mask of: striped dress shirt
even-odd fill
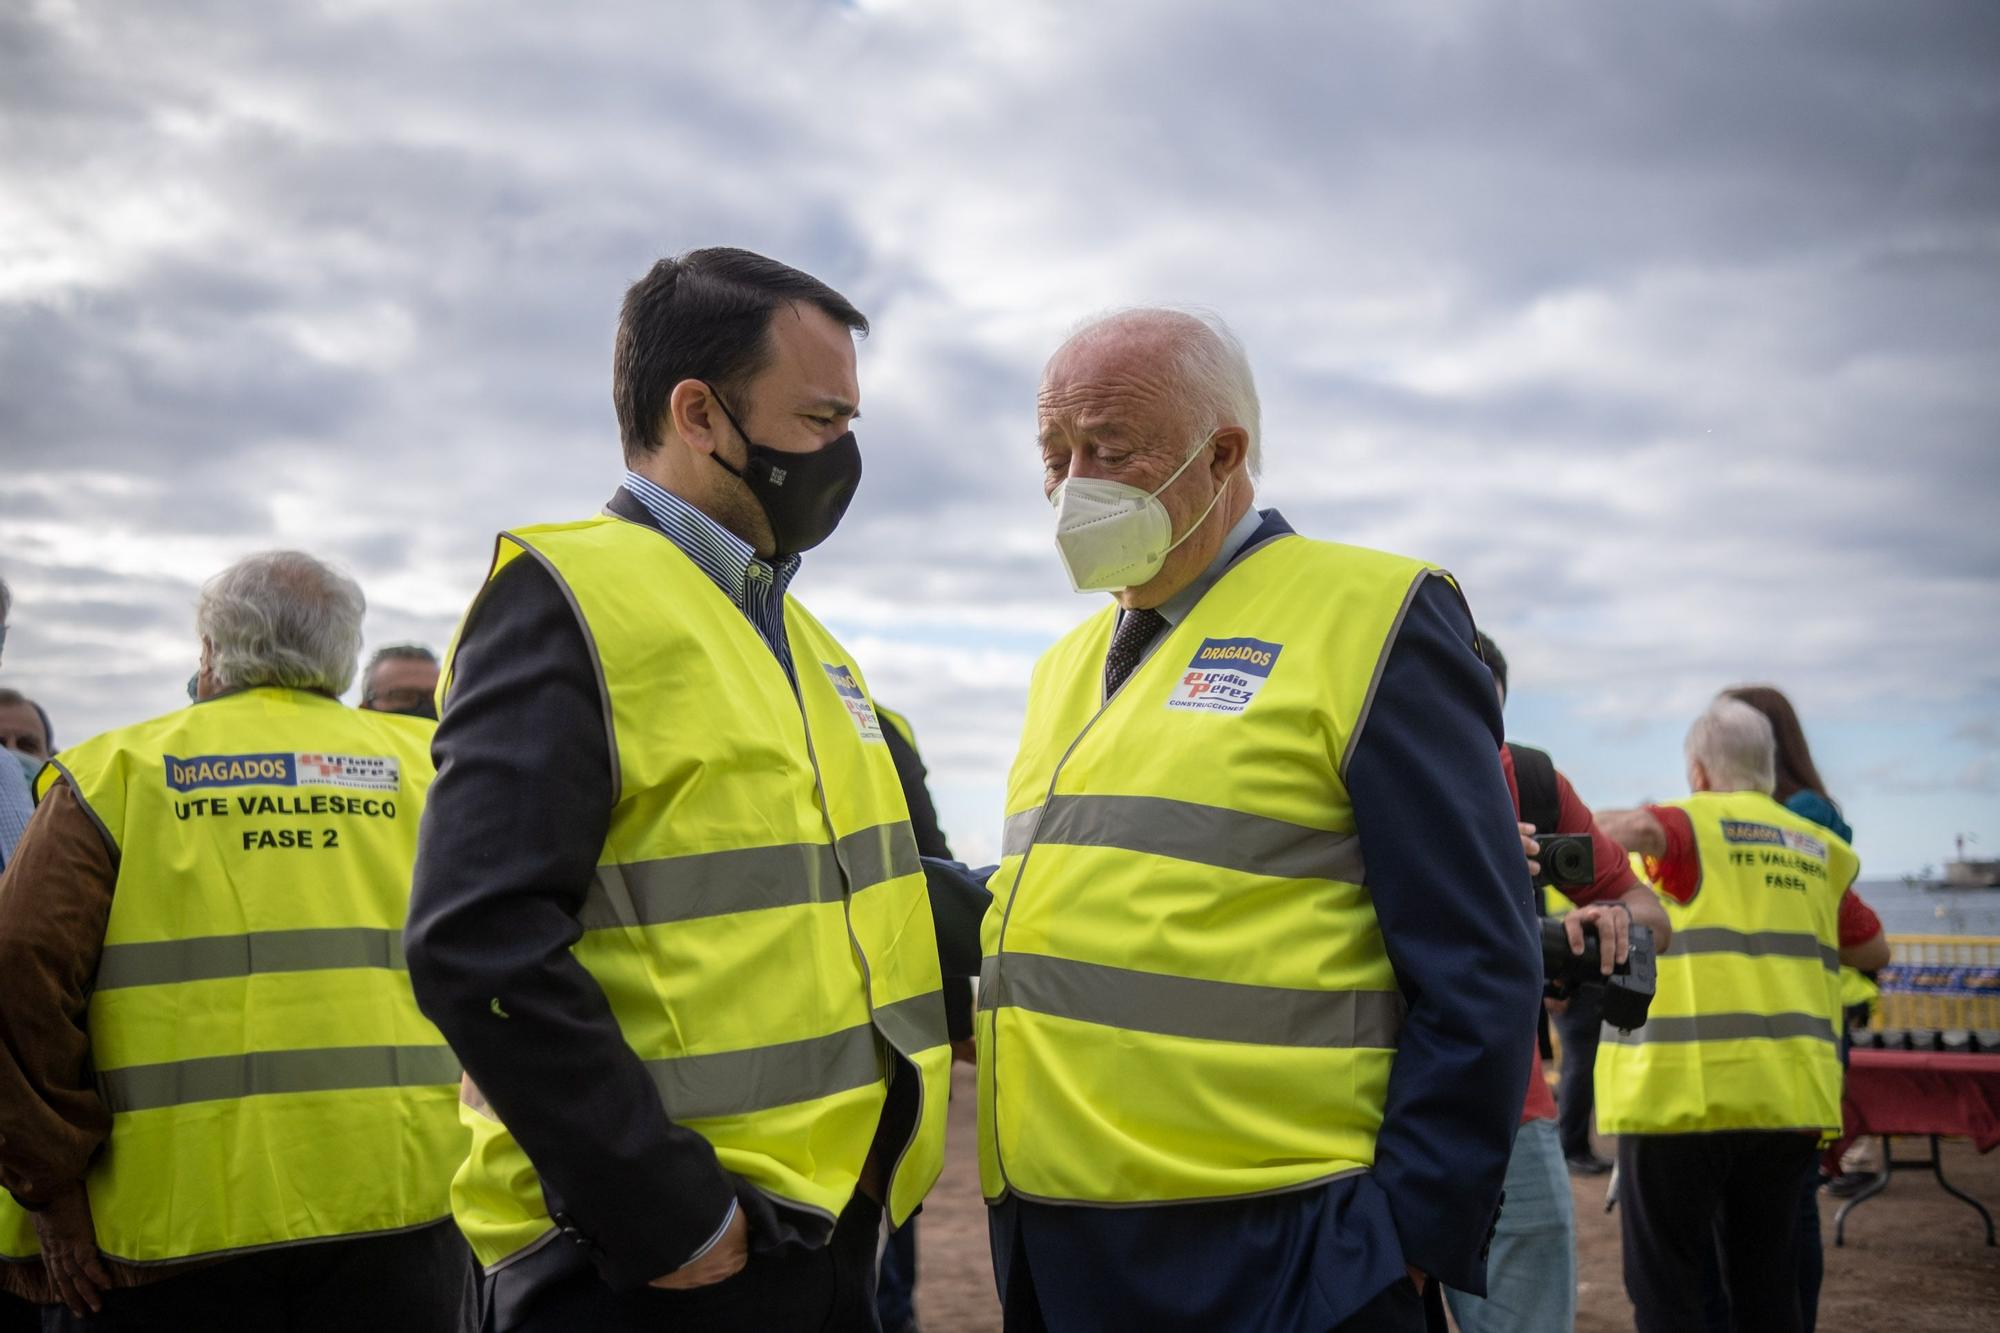
[[[796,680],[784,624],[784,601],[788,587],[801,565],[801,556],[792,553],[774,562],[762,559],[749,544],[697,508],[634,471],[627,470],[622,484],[655,519],[664,532],[716,585],[747,618],[791,677]]]

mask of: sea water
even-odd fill
[[[1881,918],[1887,934],[1964,935],[2000,936],[2000,889],[1954,889],[1887,880],[1861,880],[1853,888]]]

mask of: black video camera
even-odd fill
[[[1656,987],[1655,952],[1651,928],[1635,922],[1630,925],[1628,959],[1607,976],[1602,973],[1599,939],[1594,924],[1584,923],[1585,948],[1581,955],[1572,953],[1562,919],[1551,917],[1540,921],[1546,995],[1565,1000],[1586,991],[1599,991],[1604,1022],[1626,1032],[1644,1024]]]

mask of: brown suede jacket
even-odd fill
[[[23,1205],[34,1209],[79,1182],[109,1133],[111,1117],[94,1084],[85,1019],[117,881],[113,852],[87,808],[67,783],[57,783],[42,800],[0,878],[0,1183]],[[40,1262],[0,1263],[0,1288],[39,1303],[58,1299]],[[138,1286],[205,1263],[136,1266],[105,1260],[113,1287]]]

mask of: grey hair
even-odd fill
[[[1724,696],[1716,698],[1690,728],[1685,743],[1686,758],[1702,763],[1714,791],[1754,790],[1769,795],[1775,788],[1776,745],[1772,723],[1760,710],[1734,697]]]
[[[1190,421],[1205,422],[1204,433],[1230,426],[1242,427],[1248,436],[1246,467],[1253,479],[1261,474],[1261,408],[1250,363],[1242,343],[1220,316],[1201,307],[1132,307],[1091,316],[1076,327],[1051,359],[1114,334],[1141,331],[1163,333],[1167,338],[1181,414]]]
[[[6,624],[11,610],[12,596],[4,577],[0,577],[0,625]]]
[[[435,652],[423,645],[414,643],[398,643],[384,646],[376,650],[370,657],[362,673],[364,704],[373,699],[374,678],[378,669],[384,662],[400,660],[421,661],[434,666],[441,665]]]
[[[225,690],[267,686],[324,690],[338,696],[352,684],[361,647],[365,597],[355,581],[320,560],[298,551],[271,551],[248,556],[209,581],[200,594],[196,611],[197,628],[212,650],[210,673]]]

